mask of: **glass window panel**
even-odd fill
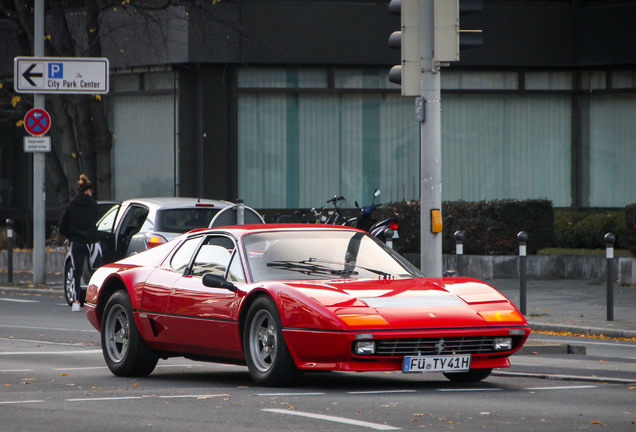
[[[334,74],[334,84],[336,88],[349,88],[372,89],[400,89],[400,85],[389,82],[388,76],[389,74],[389,69],[377,69],[358,68],[354,69],[337,69]]]
[[[518,75],[516,72],[488,71],[483,72],[479,71],[461,71],[444,69],[441,75],[441,89],[469,90],[514,90],[518,89]]]
[[[459,200],[474,201],[511,198],[527,199],[546,198],[552,200],[555,206],[570,206],[570,118],[571,106],[569,96],[470,95],[447,95],[444,101],[442,113],[442,144],[443,200]]]
[[[142,196],[174,196],[174,190],[174,139],[174,102],[173,95],[132,96],[113,96],[109,98],[113,108],[113,147],[112,156],[113,162],[112,183],[114,198],[120,200]]]
[[[247,68],[238,70],[238,88],[327,88],[328,78],[328,74],[327,69],[306,69],[302,68],[296,69],[291,69],[261,67]]]
[[[123,75],[115,75],[111,77],[111,90],[115,92],[122,91],[136,91],[140,90],[140,78],[138,74],[127,74]]]
[[[633,140],[636,135],[636,123],[633,116],[636,111],[636,95],[608,95],[592,98],[590,110],[590,205],[596,207],[612,207],[623,206],[636,202],[636,160],[636,147]]]
[[[381,187],[383,202],[416,199],[419,195],[419,128],[413,117],[413,102],[397,95],[359,94],[328,95],[302,94],[297,96],[241,93],[239,97],[239,192],[251,206],[266,208],[307,207],[327,207],[326,200],[336,195],[343,195],[348,201],[345,207],[353,207],[354,201],[365,203],[370,200],[375,189]],[[298,105],[297,115],[288,107]]]
[[[170,90],[174,88],[174,76],[173,72],[154,72],[144,74],[144,84],[145,90],[157,90],[168,89]]]
[[[627,88],[631,89],[632,88],[636,88],[636,71],[631,70],[629,71],[614,71],[612,74],[612,88]]]
[[[562,71],[559,72],[529,72],[525,73],[525,88],[528,90],[572,90],[572,72]]]

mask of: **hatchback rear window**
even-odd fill
[[[220,209],[212,208],[185,208],[181,209],[170,209],[158,210],[157,215],[155,229],[157,231],[178,233],[182,233],[199,228],[207,228],[213,217],[217,214]]]

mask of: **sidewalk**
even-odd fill
[[[555,279],[551,280],[528,280],[526,288],[526,318],[533,330],[538,331],[571,332],[569,333],[630,339],[636,338],[636,285],[623,286],[614,284],[614,294],[613,321],[607,321],[606,295],[607,291],[606,282],[592,279]],[[0,271],[0,290],[10,290],[59,292],[59,296],[63,296],[63,276],[61,272],[46,274],[46,284],[33,285],[33,272],[18,272],[13,274],[13,284],[7,283],[8,274]],[[484,281],[500,291],[519,307],[520,303],[520,283],[518,279],[494,279]]]

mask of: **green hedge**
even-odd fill
[[[518,253],[517,233],[525,230],[528,234],[528,253],[534,254],[538,249],[553,246],[555,241],[553,207],[549,200],[497,200],[495,201],[467,202],[446,202],[442,203],[443,229],[443,253],[455,253],[454,233],[460,229],[464,234],[464,254],[491,255],[497,254],[508,255]],[[420,251],[420,207],[417,201],[392,203],[386,208],[396,214],[400,224],[400,239],[396,248],[403,253]]]
[[[636,255],[636,204],[633,204],[626,206],[624,215],[625,229],[624,242],[626,247],[630,250],[632,254]]]
[[[555,211],[556,246],[564,248],[589,249],[602,249],[606,247],[604,239],[605,234],[611,232],[616,236],[615,248],[624,249],[628,248],[626,233],[627,210],[608,210],[596,209],[580,210],[560,209]]]

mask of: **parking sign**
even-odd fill
[[[37,93],[90,94],[104,94],[109,92],[109,62],[107,58],[86,58],[78,57],[74,58],[52,57],[15,57],[14,62],[14,88],[17,93]]]

